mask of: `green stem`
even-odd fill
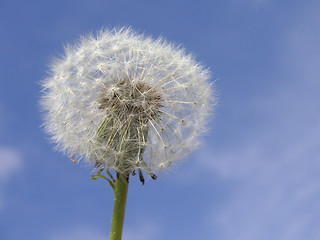
[[[114,187],[115,198],[114,203],[114,207],[112,223],[111,228],[110,240],[121,240],[125,213],[126,204],[128,188],[129,184],[128,182],[128,178],[122,175],[120,175],[117,179],[115,184]]]

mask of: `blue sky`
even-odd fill
[[[38,82],[45,77],[50,59],[63,51],[63,45],[76,40],[79,35],[97,31],[104,27],[126,26],[155,37],[163,36],[169,41],[184,47],[212,71],[219,97],[219,104],[215,112],[215,117],[210,126],[211,130],[202,148],[189,156],[188,160],[164,173],[160,173],[156,181],[148,179],[144,187],[135,177],[130,183],[123,239],[130,240],[164,239],[243,240],[316,240],[320,239],[320,113],[319,109],[320,71],[320,1],[274,1],[270,0],[182,1],[113,0],[53,1],[0,1],[0,219],[0,240],[65,240],[108,239],[113,207],[113,194],[111,188],[103,181],[90,181],[91,169],[74,164],[68,157],[54,151],[40,127],[42,123],[38,105],[40,87]]]

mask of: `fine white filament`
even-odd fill
[[[43,92],[40,102],[44,111],[45,119],[44,125],[52,140],[57,145],[58,149],[79,160],[84,159],[96,165],[119,172],[131,172],[137,169],[141,169],[150,173],[169,166],[174,162],[184,157],[199,145],[201,136],[205,132],[215,101],[209,79],[208,71],[195,61],[192,56],[185,53],[183,49],[174,46],[160,39],[155,40],[138,34],[127,28],[100,31],[96,36],[91,35],[82,37],[76,45],[66,47],[64,56],[54,60],[50,68],[50,75],[42,82]]]

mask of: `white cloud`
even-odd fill
[[[109,235],[107,231],[105,233],[91,226],[83,225],[79,226],[76,226],[63,231],[58,231],[52,234],[47,240],[86,240],[90,239],[99,240],[104,240],[109,238]],[[125,226],[122,238],[126,240],[147,240],[151,239],[155,240],[159,239],[160,233],[158,226],[150,222],[145,222],[142,224],[140,224],[133,227],[132,226],[128,228]]]
[[[299,126],[299,119],[295,126],[292,122],[286,130],[280,123],[278,127],[274,122],[274,130],[260,131],[256,129],[256,133],[251,136],[244,142],[234,142],[228,148],[207,150],[197,162],[202,163],[204,171],[212,170],[223,179],[232,183],[235,190],[229,200],[221,210],[219,216],[209,216],[222,230],[223,239],[249,240],[258,239],[278,239],[285,240],[312,239],[316,240],[320,234],[320,230],[314,223],[320,214],[320,166],[320,127],[319,123],[320,113],[318,113],[318,117],[305,126]]]
[[[269,112],[270,115],[278,114],[280,117],[269,123],[273,127],[255,129],[251,129],[243,142],[234,142],[222,149],[209,149],[205,152],[199,153],[198,163],[203,164],[202,171],[212,171],[225,180],[232,183],[234,191],[227,202],[219,210],[213,209],[208,217],[215,228],[221,230],[221,239],[250,240],[265,240],[270,239],[293,240],[306,239],[317,240],[320,235],[320,230],[316,224],[320,211],[320,163],[319,159],[320,153],[320,112],[312,113],[313,119],[309,119],[307,109],[300,110],[306,113],[294,118],[285,111],[284,115],[276,106],[278,101],[289,95],[285,94],[272,99],[276,102],[273,103],[275,112]],[[261,102],[261,109],[270,109]],[[211,213],[219,211],[219,214],[211,215]]]
[[[274,148],[268,147],[271,142],[256,142],[255,139],[244,144],[239,143],[239,147],[228,152],[217,154],[207,154],[216,160],[210,163],[211,167],[219,174],[233,183],[235,190],[229,200],[220,211],[219,215],[209,216],[212,222],[217,226],[215,229],[221,229],[223,239],[251,240],[256,239],[264,240],[271,239],[292,240],[297,239],[314,239],[311,234],[316,234],[320,235],[320,229],[312,224],[320,214],[320,207],[318,203],[320,199],[320,164],[317,157],[320,153],[313,143],[314,136],[309,136],[309,138],[300,139],[303,144],[299,143],[286,146],[286,142],[280,145],[282,149],[275,154],[267,154]],[[315,134],[320,134],[319,129]]]
[[[124,229],[123,238],[123,239],[130,240],[148,240],[152,239],[153,240],[162,239],[161,237],[160,239],[161,232],[159,226],[160,225],[157,225],[151,221],[146,221],[142,223],[141,223],[138,225],[133,227],[131,226]]]
[[[3,183],[7,181],[10,177],[21,169],[22,165],[22,158],[20,154],[17,150],[13,148],[0,146],[0,183]]]
[[[206,153],[202,152],[198,162],[203,164],[203,171],[212,170],[219,176],[232,184],[234,191],[227,202],[219,210],[213,209],[208,217],[215,230],[219,228],[221,239],[248,240],[265,240],[269,239],[294,240],[306,239],[313,240],[319,239],[320,233],[319,223],[320,209],[320,114],[319,110],[320,94],[320,70],[319,66],[320,58],[320,32],[318,27],[320,23],[320,5],[316,4],[305,10],[301,9],[302,15],[296,17],[297,21],[289,32],[284,34],[284,44],[287,48],[281,53],[282,67],[286,72],[281,76],[287,79],[279,84],[273,95],[263,96],[269,100],[251,99],[257,104],[251,111],[256,111],[267,119],[257,127],[248,128],[247,135],[242,142],[230,140],[230,145],[220,149],[208,149]],[[210,215],[216,211],[220,214]]]
[[[20,154],[16,149],[7,147],[0,146],[0,210],[3,206],[4,204],[4,197],[5,185],[9,179],[13,177],[22,167],[22,158]]]

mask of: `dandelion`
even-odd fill
[[[43,94],[40,102],[45,114],[45,129],[59,150],[70,156],[73,161],[79,161],[83,160],[93,164],[98,171],[92,178],[106,178],[114,189],[117,199],[117,188],[127,189],[129,176],[139,172],[140,179],[144,183],[142,171],[147,172],[153,179],[157,170],[167,168],[198,147],[201,137],[206,131],[209,118],[215,101],[213,97],[208,71],[195,61],[191,55],[186,54],[184,50],[176,47],[160,39],[155,40],[135,33],[129,28],[103,30],[95,36],[90,35],[81,38],[77,44],[65,47],[65,54],[52,62],[50,75],[43,81]],[[116,181],[108,170],[115,170],[117,176]],[[126,199],[126,189],[118,197]],[[110,179],[100,174],[105,170],[108,174]]]

